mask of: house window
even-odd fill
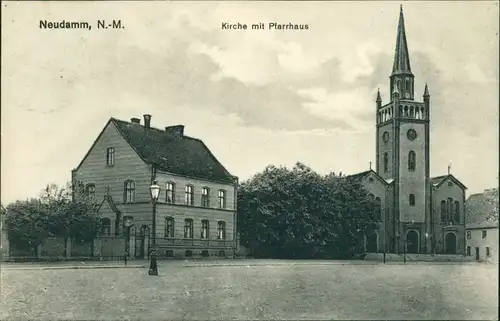
[[[104,236],[108,236],[112,233],[110,233],[111,227],[111,220],[108,218],[102,218],[100,222],[101,223],[100,234]]]
[[[482,232],[482,237],[483,239],[487,237],[487,232],[488,231],[484,230]]]
[[[122,220],[122,231],[123,235],[128,235],[125,233],[130,232],[126,230],[129,228],[131,228],[131,227],[133,223],[133,216],[124,216]],[[127,224],[128,223],[131,225],[127,226]]]
[[[217,235],[217,239],[222,240],[224,240],[226,237],[226,223],[223,221],[219,221],[218,224]]]
[[[207,220],[202,220],[201,223],[202,223],[201,232],[201,239],[208,239],[209,237],[209,221]]]
[[[218,192],[219,208],[226,208],[226,191],[222,190],[219,190]]]
[[[191,185],[186,185],[185,190],[185,204],[188,205],[194,205],[194,199],[193,186]]]
[[[165,220],[165,237],[174,237],[174,218],[170,217],[166,217]]]
[[[202,190],[202,195],[201,206],[205,207],[209,207],[209,189],[208,187],[204,187]]]
[[[109,147],[108,149],[107,147],[106,161],[106,165],[108,166],[112,166],[114,165],[115,153],[115,149],[113,147]]]
[[[218,256],[221,257],[225,257],[225,252],[222,250],[218,252]]]
[[[412,207],[416,206],[415,205],[415,196],[414,194],[410,194],[409,197],[409,205]]]
[[[471,239],[471,231],[467,231],[467,239]]]
[[[467,246],[467,254],[465,255],[470,256],[471,256],[471,247],[469,246]]]
[[[184,232],[184,238],[193,238],[193,220],[191,219],[185,219]]]
[[[209,257],[209,253],[208,250],[204,250],[201,252],[201,256],[204,257]]]
[[[90,199],[94,199],[95,197],[95,185],[93,184],[88,184],[86,187],[86,194]]]
[[[192,257],[192,251],[190,250],[186,250],[185,252],[185,256],[188,257]]]
[[[441,222],[447,222],[447,207],[446,202],[447,201],[443,200],[441,202]]]
[[[129,180],[125,182],[124,197],[124,203],[131,203],[135,201],[135,182],[131,180]]]
[[[486,255],[488,258],[491,254],[490,253],[490,247],[486,247]]]
[[[175,193],[174,195],[175,184],[172,182],[168,182],[166,185],[166,202],[169,203],[175,203]]]
[[[459,224],[460,222],[460,205],[459,201],[455,201],[454,204],[454,215],[455,223]]]
[[[375,217],[377,221],[381,221],[381,199],[378,197],[376,197],[375,200]]]
[[[414,151],[410,151],[408,155],[408,171],[412,172],[415,171],[416,165],[416,155]]]
[[[384,172],[387,172],[388,170],[388,153],[384,153],[383,159],[384,167]]]
[[[167,257],[174,257],[174,251],[172,250],[166,250],[165,255]]]

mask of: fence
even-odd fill
[[[8,255],[4,255],[4,260],[9,261],[55,260],[95,259],[98,260],[109,259],[123,259],[125,252],[125,237],[103,236],[90,241],[86,242],[58,237],[50,237],[46,239],[39,245],[35,248],[26,246],[20,246],[10,242],[9,244]]]

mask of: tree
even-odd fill
[[[486,194],[487,200],[489,204],[490,211],[488,214],[487,221],[494,222],[498,222],[499,220],[499,190],[500,189],[496,188],[491,190]]]
[[[86,197],[81,185],[59,187],[53,184],[49,184],[42,192],[38,198],[34,198],[23,201],[17,201],[7,206],[5,210],[5,221],[8,225],[10,241],[16,245],[34,250],[48,237],[53,236],[58,236],[66,238],[64,239],[72,238],[85,241],[93,239],[96,235],[99,229],[99,225],[100,221],[96,212],[96,205],[94,201]],[[73,198],[74,193],[79,196]]]
[[[267,166],[263,171],[240,185],[238,195],[238,226],[242,243],[250,248],[254,255],[268,257],[283,257],[306,258],[322,256],[341,256],[352,255],[352,250],[355,246],[359,247],[363,233],[373,228],[373,210],[370,210],[370,204],[366,197],[366,193],[359,184],[351,182],[348,178],[332,173],[325,176],[319,175],[303,164],[298,163],[290,170],[284,167]]]

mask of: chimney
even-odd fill
[[[140,120],[141,119],[137,118],[133,117],[135,118],[131,118],[131,122],[133,123],[140,124]]]
[[[144,127],[146,128],[150,128],[151,119],[151,115],[147,114],[145,114],[143,115],[144,121]]]
[[[171,135],[177,137],[183,137],[184,133],[184,125],[175,125],[173,126],[169,126],[165,127],[165,131]]]

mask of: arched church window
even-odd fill
[[[408,155],[408,171],[412,172],[415,171],[416,165],[416,155],[414,151],[410,151]]]
[[[413,118],[414,116],[414,107],[412,106],[410,106],[410,117]]]
[[[384,162],[384,172],[387,172],[388,170],[388,153],[384,153],[383,164]]]
[[[448,198],[447,203],[447,222],[452,222],[453,218],[453,200],[452,198]]]
[[[455,201],[454,204],[454,208],[455,222],[456,224],[460,224],[460,205],[459,201]]]
[[[378,197],[376,197],[375,200],[375,206],[374,210],[375,214],[375,218],[377,221],[381,221],[382,220],[381,209],[381,199]]]
[[[408,115],[408,106],[404,106],[404,116],[407,117]]]
[[[443,222],[443,223],[447,221],[447,207],[446,202],[447,201],[443,200],[441,202],[441,222]]]

